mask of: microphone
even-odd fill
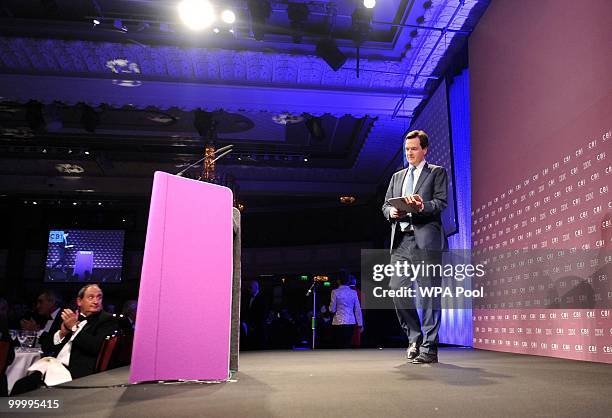
[[[214,155],[222,151],[226,151],[220,155],[213,160],[213,162],[215,162],[232,151],[233,144],[231,144],[216,150],[213,154]],[[182,170],[178,173],[176,175],[180,177],[181,176],[187,171],[191,168],[197,165],[207,158],[207,156],[204,156],[204,157],[186,167],[186,168]]]
[[[225,146],[216,150],[214,153],[214,155],[215,155],[220,152],[227,151],[225,150],[229,149],[233,147],[233,144],[232,144]]]
[[[314,286],[315,288],[316,283],[317,282],[313,281],[312,285],[311,285],[306,294],[306,296],[311,296],[309,295],[313,292]]]
[[[203,161],[206,157],[206,156],[191,164],[184,169],[177,173],[176,175],[180,177],[181,176],[188,170]]]
[[[232,149],[229,149],[223,153],[215,158],[212,162],[213,162],[213,163],[217,161],[226,155],[232,152]]]

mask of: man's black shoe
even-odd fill
[[[417,343],[413,343],[411,344],[410,344],[406,352],[406,358],[409,360],[414,360],[419,354],[419,347]]]
[[[412,363],[415,364],[422,364],[437,363],[438,359],[437,354],[433,354],[421,352],[417,357],[413,359]]]

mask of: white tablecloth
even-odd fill
[[[6,371],[9,395],[15,382],[28,374],[27,370],[34,362],[41,358],[41,353],[38,351],[23,351],[17,347],[15,350],[15,358],[12,363],[8,367]]]

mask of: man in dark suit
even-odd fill
[[[69,309],[64,309],[61,314],[63,321],[59,331],[53,337],[53,346],[60,361],[68,360],[67,366],[73,379],[85,376],[94,373],[97,359],[104,339],[118,329],[116,318],[112,315],[103,311],[103,292],[95,283],[82,287],[77,296],[78,311],[74,312]],[[66,351],[69,351],[68,356],[64,355]],[[66,350],[68,343],[70,347]]]
[[[268,315],[268,307],[264,295],[261,294],[258,280],[251,280],[248,284],[246,292],[242,299],[241,308],[241,325],[243,341],[243,347],[246,349],[261,349],[265,348],[267,338],[266,319]]]
[[[427,163],[425,159],[429,144],[428,135],[423,131],[410,131],[405,138],[405,151],[409,167],[395,173],[391,179],[382,210],[386,219],[391,222],[391,264],[407,262],[411,264],[428,263],[440,263],[441,253],[447,246],[441,220],[441,212],[447,207],[448,179],[446,170],[442,167]],[[434,298],[421,298],[420,303],[423,310],[422,326],[413,298],[394,298],[395,309],[401,326],[410,341],[406,357],[416,364],[437,362],[438,331],[440,324],[441,312]],[[393,276],[388,284],[391,289],[437,286],[441,285],[441,279],[433,277],[419,277]],[[388,203],[389,198],[405,197],[405,201],[411,209],[410,213],[399,210]]]
[[[20,323],[22,329],[27,330],[38,332],[38,340],[45,355],[51,355],[51,352],[53,336],[60,328],[62,321],[61,315],[62,301],[54,291],[50,290],[44,290],[38,297],[36,303],[36,313],[41,323],[38,323],[34,320],[23,319]]]
[[[67,367],[73,380],[94,373],[97,359],[104,339],[115,332],[119,328],[114,316],[103,311],[103,292],[96,284],[89,284],[80,289],[77,296],[77,302],[78,310],[64,309],[61,313],[62,322],[59,329],[52,337],[52,349],[56,358]],[[42,375],[39,371],[34,373],[16,382],[10,394],[14,395],[35,389],[42,384]]]

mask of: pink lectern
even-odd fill
[[[230,331],[232,286],[232,244],[233,236],[232,213],[232,193],[230,189],[161,172],[155,172],[139,293],[137,315],[129,383],[162,380],[223,380],[229,377]]]

